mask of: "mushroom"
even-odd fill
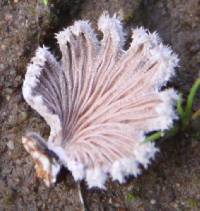
[[[158,150],[154,143],[150,142],[144,144],[145,134],[153,131],[169,129],[177,117],[174,107],[177,100],[177,93],[173,88],[167,89],[166,84],[174,74],[178,61],[177,55],[173,53],[170,47],[163,45],[157,33],[152,33],[141,27],[132,30],[132,40],[128,49],[124,50],[125,36],[120,18],[115,15],[110,17],[107,13],[103,13],[98,22],[98,28],[103,34],[102,40],[98,40],[96,34],[88,21],[77,21],[71,26],[56,34],[57,40],[63,57],[58,61],[50,52],[47,47],[39,47],[34,58],[28,66],[22,90],[25,101],[44,118],[51,130],[47,142],[37,134],[29,133],[22,137],[23,145],[33,158],[38,176],[49,186],[55,182],[61,166],[68,168],[76,181],[85,179],[89,188],[94,187],[105,188],[105,183],[108,177],[121,183],[126,181],[127,177],[132,175],[136,177],[141,173],[141,165],[146,169]]]

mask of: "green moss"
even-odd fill
[[[189,199],[188,200],[188,204],[190,208],[195,209],[193,208],[198,208],[200,204],[200,201],[196,199],[192,198],[191,198]]]
[[[132,202],[138,199],[138,196],[137,196],[132,193],[128,193],[126,198],[127,202]]]
[[[14,204],[15,199],[15,195],[13,191],[9,189],[5,194],[3,198],[3,201],[5,205],[10,206]]]
[[[133,21],[134,17],[134,12],[133,11],[129,11],[125,14],[127,15],[124,15],[124,19],[125,23],[131,23],[129,22]]]
[[[37,14],[36,8],[35,5],[34,5],[31,4],[27,6],[27,10],[31,16],[35,17]]]

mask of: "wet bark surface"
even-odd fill
[[[47,188],[44,183],[36,178],[33,162],[22,146],[21,137],[27,131],[40,132],[43,137],[48,138],[49,129],[42,118],[27,105],[22,97],[21,88],[28,63],[38,45],[44,44],[49,45],[55,54],[58,52],[54,37],[54,33],[78,19],[89,19],[96,28],[96,22],[102,11],[107,10],[112,14],[116,12],[124,18],[124,23],[128,32],[133,27],[143,25],[151,31],[157,31],[162,38],[164,43],[171,45],[173,50],[180,56],[180,66],[171,84],[186,96],[195,79],[200,76],[200,0],[141,0],[133,1],[129,0],[69,1],[51,1],[47,7],[39,1],[33,0],[1,0],[0,5],[0,125],[0,210],[81,210],[77,187],[70,173],[66,171],[62,173],[60,181],[52,188]],[[149,170],[144,170],[142,175],[137,179],[131,178],[123,185],[109,181],[107,185],[107,190],[92,189],[88,190],[86,185],[82,182],[83,196],[88,210],[112,210],[151,211],[200,210],[200,121],[196,120],[184,131],[180,132],[174,137],[157,143],[161,149]],[[200,100],[196,100],[194,109],[200,108]]]

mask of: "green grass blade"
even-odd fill
[[[182,120],[184,118],[185,114],[182,103],[183,99],[182,101],[183,97],[182,99],[182,92],[179,96],[177,103],[177,110]]]
[[[157,131],[159,132],[156,132],[146,137],[143,143],[145,143],[155,141],[159,139],[164,136],[164,133],[161,131]]]
[[[190,91],[187,101],[185,113],[187,120],[189,120],[191,118],[192,114],[192,109],[195,97],[199,88],[200,88],[200,78],[196,80]]]

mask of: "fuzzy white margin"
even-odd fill
[[[173,52],[171,48],[168,46],[163,45],[161,38],[158,36],[157,32],[150,33],[148,30],[143,28],[144,27],[140,27],[133,30],[132,31],[132,42],[130,48],[131,49],[138,49],[143,43],[144,50],[144,54],[147,54],[149,58],[153,61],[159,61],[160,67],[159,65],[159,70],[155,77],[155,89],[159,91],[162,86],[166,85],[166,82],[170,80],[175,74],[175,67],[177,67],[179,63],[179,59],[177,55]]]
[[[71,172],[73,176],[76,181],[80,180],[85,179],[87,183],[89,188],[96,187],[103,189],[105,189],[105,183],[109,175],[113,181],[117,180],[121,183],[126,182],[125,178],[132,175],[136,177],[141,174],[141,169],[140,164],[147,168],[151,161],[155,157],[155,153],[159,150],[156,148],[154,143],[143,143],[144,137],[138,142],[136,147],[133,148],[133,154],[131,157],[127,157],[116,161],[108,168],[108,167],[89,169],[91,168],[86,168],[83,164],[75,161],[64,151],[62,147],[58,146],[55,146],[48,142],[48,148],[55,152],[59,156],[60,160],[66,168],[67,167]]]
[[[104,38],[106,38],[108,34],[110,34],[112,38],[113,44],[116,48],[121,50],[121,48],[123,48],[125,41],[125,35],[126,35],[124,31],[123,30],[123,26],[121,22],[120,17],[115,14],[113,17],[110,17],[108,13],[106,12],[104,12],[100,17],[98,21],[98,29],[102,31],[103,32],[103,36],[102,45],[104,42]]]
[[[48,57],[49,61],[55,62],[55,58],[53,56],[48,50],[48,48],[44,47],[43,48],[39,47],[36,52],[36,54],[34,58],[33,56],[31,63],[28,65],[27,70],[23,84],[22,90],[23,96],[27,103],[41,115],[49,125],[51,129],[51,134],[55,134],[61,130],[61,124],[58,115],[52,114],[43,102],[43,98],[40,94],[35,96],[32,94],[32,90],[36,87],[39,82],[39,78],[43,69],[43,68]]]
[[[67,28],[58,33],[55,34],[55,36],[59,45],[60,45],[62,51],[62,46],[65,46],[68,41],[70,43],[72,35],[78,36],[82,33],[84,33],[85,36],[89,36],[87,37],[93,42],[94,42],[97,47],[99,46],[99,41],[96,36],[96,34],[93,30],[89,21],[83,20],[78,20],[80,21],[75,21],[74,25]]]

